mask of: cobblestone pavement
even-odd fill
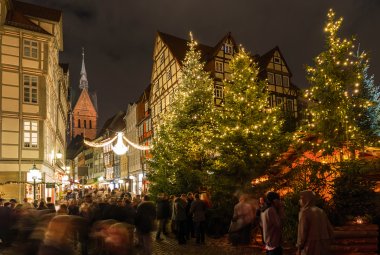
[[[235,247],[231,245],[228,241],[227,235],[223,237],[217,239],[211,238],[206,236],[206,245],[199,245],[195,243],[195,239],[193,238],[184,245],[178,245],[174,235],[166,236],[162,236],[163,240],[161,241],[155,241],[155,233],[156,232],[152,233],[153,245],[153,255],[249,255],[262,255],[266,252],[262,250],[262,246],[257,244],[246,245],[242,245]],[[20,255],[21,253],[17,252],[17,249],[8,249],[2,250],[0,246],[0,255]],[[284,249],[284,254],[286,255],[295,254],[295,250]],[[137,255],[142,255],[141,249],[136,249]],[[79,250],[74,254],[79,255]],[[257,241],[261,240],[259,237]]]
[[[247,254],[254,255],[265,254],[265,251],[262,251],[258,245],[242,246],[233,247],[231,244],[229,244],[226,236],[221,238],[215,239],[206,237],[206,245],[199,245],[195,243],[195,239],[193,238],[184,245],[178,245],[178,244],[174,236],[166,237],[164,236],[162,241],[153,241],[153,255],[179,255],[183,254],[190,255],[242,255]]]

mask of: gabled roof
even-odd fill
[[[53,9],[32,4],[18,1],[14,0],[11,0],[10,4],[10,8],[7,13],[5,24],[11,26],[20,28],[45,34],[52,35],[41,27],[32,22],[28,17],[34,17],[49,20],[56,22],[60,21],[62,15],[61,11]]]
[[[57,22],[59,22],[61,18],[62,14],[62,12],[58,10],[28,3],[23,2],[14,0],[12,0],[13,8],[21,12],[25,15],[40,18]]]
[[[42,28],[31,21],[20,12],[15,10],[9,10],[6,17],[5,24],[11,26],[36,32],[37,32],[50,35],[47,31]]]
[[[73,109],[73,111],[76,111],[77,107],[80,107],[80,104],[84,104],[81,102],[86,102],[86,101],[91,103],[91,105],[89,106],[87,104],[87,107],[90,107],[92,106],[94,111],[97,113],[97,110],[92,98],[87,90],[88,89],[83,89],[80,94],[78,100],[77,100]]]
[[[113,132],[118,132],[123,130],[124,128],[125,130],[125,123],[124,118],[126,114],[126,111],[120,111],[108,119],[107,120],[98,134],[97,138],[98,137],[103,136],[106,132],[107,130]]]
[[[174,56],[181,65],[185,57],[186,53],[188,49],[188,45],[186,44],[190,41],[180,38],[176,37],[172,35],[166,34],[159,31],[158,30],[158,34],[163,41],[168,47]],[[201,52],[203,61],[207,61],[210,53],[214,49],[213,47],[198,43],[198,48]]]
[[[210,53],[209,58],[211,58],[217,55],[219,52],[221,48],[225,41],[229,38],[232,40],[235,51],[237,51],[238,50],[236,42],[234,38],[232,37],[231,32],[228,32],[216,45]]]
[[[259,68],[260,68],[260,72],[266,70],[267,67],[275,52],[278,51],[288,70],[290,78],[292,75],[292,74],[281,51],[278,46],[276,46],[270,50],[263,55],[261,56],[257,55],[256,54],[254,58],[257,60]]]

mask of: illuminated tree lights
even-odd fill
[[[213,103],[213,82],[208,73],[204,71],[204,63],[201,62],[201,54],[197,47],[197,43],[190,33],[190,41],[188,44],[189,49],[186,54],[183,64],[182,73],[182,80],[179,84],[169,111],[164,116],[155,135],[151,152],[152,158],[149,162],[152,169],[148,177],[151,182],[150,190],[152,193],[164,191],[174,193],[195,190],[202,185],[202,180],[207,173],[207,168],[210,152],[213,148],[212,144],[215,126],[215,111]]]
[[[273,159],[280,153],[286,141],[286,136],[282,131],[283,120],[280,116],[281,112],[279,108],[275,107],[270,109],[268,107],[268,101],[269,95],[267,90],[268,84],[266,80],[260,80],[258,77],[259,69],[250,56],[241,46],[239,51],[230,62],[231,78],[224,81],[224,100],[223,108],[219,113],[217,118],[218,126],[218,130],[216,139],[218,146],[218,151],[221,155],[214,166],[217,170],[215,176],[217,177],[218,173],[228,175],[231,180],[231,185],[243,187],[245,185],[251,185],[252,178],[262,175],[268,167]]]
[[[363,96],[362,89],[363,90],[365,68],[368,63],[366,53],[354,54],[355,46],[355,39],[339,38],[337,35],[342,24],[343,18],[336,19],[333,11],[329,10],[327,17],[327,22],[324,30],[326,35],[326,50],[318,55],[314,60],[314,66],[307,66],[307,77],[312,86],[303,94],[309,102],[308,108],[306,110],[306,121],[302,124],[301,130],[309,134],[320,138],[322,142],[313,143],[312,146],[318,150],[324,148],[326,153],[330,153],[336,148],[340,148],[344,145],[349,147],[352,150],[362,147],[366,139],[365,131],[360,127],[360,118],[371,105],[370,100]],[[295,138],[298,142],[302,142],[301,138],[296,135]]]

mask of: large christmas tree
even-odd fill
[[[150,190],[153,194],[159,192],[180,193],[198,190],[203,184],[209,165],[210,167],[212,141],[214,134],[215,123],[213,97],[213,81],[208,73],[204,71],[204,65],[201,61],[201,53],[197,48],[197,43],[192,37],[188,44],[189,48],[184,59],[182,71],[183,75],[173,102],[168,113],[166,113],[163,120],[158,129],[154,140],[152,154],[152,159],[150,163],[152,170],[148,177],[151,182]]]
[[[362,96],[363,84],[363,75],[367,61],[365,53],[358,55],[354,54],[355,44],[355,39],[338,38],[338,33],[342,23],[343,19],[336,19],[333,10],[329,10],[327,23],[325,27],[326,41],[326,49],[315,58],[314,65],[307,67],[307,77],[311,85],[310,89],[306,91],[305,96],[310,101],[307,110],[307,120],[301,128],[307,135],[311,135],[317,139],[311,139],[310,144],[315,151],[321,150],[325,153],[329,154],[338,148],[346,147],[352,151],[362,147],[366,138],[366,134],[359,124],[359,119],[370,105],[370,101]]]
[[[252,58],[244,49],[240,49],[230,62],[231,78],[224,82],[224,95],[225,101],[218,117],[218,146],[217,148],[218,156],[215,164],[213,178],[219,183],[224,180],[224,188],[230,193],[238,189],[242,190],[246,188],[250,188],[252,179],[263,174],[279,153],[284,146],[285,136],[281,131],[283,122],[280,116],[280,108],[268,108],[268,101],[269,95],[267,89],[267,81],[258,79],[259,70],[256,63],[253,62]]]

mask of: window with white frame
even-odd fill
[[[283,83],[284,87],[289,87],[289,77],[287,76],[283,76]]]
[[[274,84],[274,74],[270,72],[268,72],[268,83],[270,84]]]
[[[281,87],[282,83],[282,76],[280,74],[276,74],[275,77],[276,85],[280,85]]]
[[[23,143],[25,148],[37,148],[38,146],[38,121],[24,120],[23,123],[23,139],[24,137]]]
[[[223,63],[218,61],[216,61],[215,64],[215,71],[218,72],[223,72]]]
[[[215,92],[214,90],[215,98],[217,98],[222,99],[223,97],[223,86],[219,85],[215,85]]]
[[[233,46],[230,44],[225,44],[225,45],[224,49],[226,54],[233,54]]]
[[[38,55],[38,43],[35,41],[25,39],[23,42],[24,43],[23,48],[24,57],[34,58],[37,59]]]
[[[38,77],[36,76],[25,75],[23,76],[24,92],[24,102],[29,103],[37,103],[38,101]]]
[[[281,63],[281,59],[278,57],[274,57],[274,63],[280,64]]]

